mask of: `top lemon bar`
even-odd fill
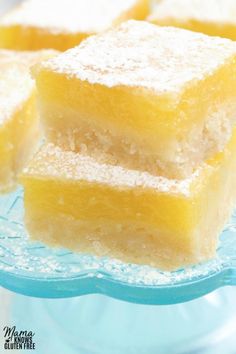
[[[65,50],[79,44],[85,38],[92,34],[98,33],[107,29],[115,24],[131,18],[138,19],[144,19],[148,15],[149,9],[149,5],[148,0],[52,0],[26,0],[21,5],[16,7],[2,18],[0,22],[0,47],[11,49],[24,50],[32,50],[46,48],[52,48],[60,50]]]
[[[219,36],[236,40],[236,1],[234,0],[180,0],[162,0],[160,4],[155,8],[149,19],[150,21],[160,25],[169,26],[174,26],[183,28],[198,32],[200,32],[214,36]]]
[[[81,45],[37,66],[34,71],[39,95],[40,108],[46,134],[49,140],[66,149],[88,153],[102,161],[107,161],[173,178],[181,178],[190,175],[200,163],[222,150],[232,135],[232,129],[236,121],[236,43],[229,40],[205,35],[171,27],[160,27],[146,22],[130,20],[105,33],[88,38]]]

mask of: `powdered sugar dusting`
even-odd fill
[[[196,20],[202,22],[214,23],[221,24],[229,24],[236,25],[236,4],[235,0],[190,0],[162,0],[155,9],[153,13],[148,19],[152,21],[165,20],[168,22],[168,19],[183,20],[181,21]]]
[[[123,14],[131,9],[139,0],[56,0],[28,0],[8,14],[2,19],[1,24],[6,26],[15,25],[31,26],[38,27],[42,29],[57,33],[62,33],[66,32],[75,33],[79,32],[84,33],[96,33],[105,30],[111,26],[115,20],[118,20]]]
[[[135,187],[150,188],[160,192],[165,192],[180,193],[186,195],[190,194],[190,187],[192,182],[200,174],[200,169],[189,178],[184,180],[171,180],[164,177],[154,176],[146,172],[126,169],[120,166],[116,166],[105,164],[101,164],[91,157],[84,155],[68,151],[64,151],[52,144],[47,144],[42,147],[40,151],[29,165],[22,173],[26,175],[31,175],[44,178],[60,178],[72,180],[83,180],[90,182],[115,186],[132,188]]]
[[[236,43],[226,39],[206,36],[202,34],[169,27],[161,27],[141,21],[130,20],[107,32],[87,39],[81,45],[62,54],[56,58],[44,63],[43,67],[52,71],[82,80],[86,80],[93,84],[97,83],[110,87],[122,85],[148,88],[162,94],[169,93],[178,94],[187,83],[203,79],[206,75],[210,75],[222,65],[236,55]]]
[[[28,100],[34,88],[34,82],[31,78],[29,68],[37,62],[44,59],[51,57],[54,52],[52,51],[26,52],[19,52],[4,50],[0,50],[0,71],[1,69],[0,78],[0,125],[2,124],[12,117],[12,116],[16,111],[21,109],[22,105]]]

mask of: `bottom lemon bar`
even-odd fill
[[[72,250],[117,258],[127,262],[146,264],[170,270],[207,260],[215,255],[219,234],[232,211],[236,195],[236,133],[225,150],[206,163],[188,179],[180,181],[153,176],[148,173],[125,169],[121,167],[98,163],[90,157],[81,155],[71,152],[65,152],[51,144],[43,146],[22,174],[21,179],[25,189],[25,218],[26,226],[32,238],[36,240],[40,240],[52,246],[62,246]]]

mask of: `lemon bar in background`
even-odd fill
[[[176,28],[160,27],[146,22],[130,20],[107,32],[87,39],[81,45],[40,64],[33,69],[38,91],[40,109],[45,132],[49,141],[65,149],[82,152],[95,157],[98,161],[119,164],[125,167],[148,171],[155,175],[162,175],[171,178],[184,178],[190,175],[199,164],[223,149],[232,134],[232,129],[236,122],[236,43],[226,39],[216,38]]]
[[[192,176],[184,180],[175,180],[154,176],[148,173],[107,164],[100,164],[94,159],[85,155],[65,151],[52,144],[45,145],[41,149],[23,172],[20,178],[25,190],[25,223],[31,237],[53,246],[62,246],[72,250],[113,257],[129,262],[153,265],[163,269],[174,269],[206,260],[214,256],[216,251],[218,236],[233,209],[233,205],[236,199],[236,131],[224,152],[220,153],[197,169]]]
[[[136,19],[145,19],[149,13],[149,0],[49,0],[26,0],[8,13],[0,20],[0,47],[11,49],[24,50],[34,50],[46,48],[53,48],[59,50],[65,50],[79,44],[85,38],[93,34],[101,32],[118,23],[131,18]]]
[[[6,191],[15,185],[17,175],[36,147],[40,134],[38,114],[36,108],[35,84],[30,75],[30,67],[39,61],[50,57],[56,54],[52,51],[26,52],[18,52],[6,50],[0,50],[0,192]]]
[[[198,32],[201,32],[213,36],[219,36],[236,40],[236,0],[162,0],[154,9],[148,20],[159,25],[170,26],[174,26],[187,29]]]

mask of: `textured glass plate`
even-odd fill
[[[83,254],[75,254],[63,249],[54,249],[46,247],[43,244],[29,241],[23,222],[23,191],[19,189],[18,191],[0,198],[0,285],[18,293],[35,297],[58,298],[72,297],[92,293],[99,293],[132,302],[147,304],[172,304],[191,300],[208,293],[215,289],[225,285],[236,285],[236,212],[221,236],[217,258],[207,263],[187,268],[174,272],[164,272],[150,267],[123,263],[115,259],[101,258]]]

